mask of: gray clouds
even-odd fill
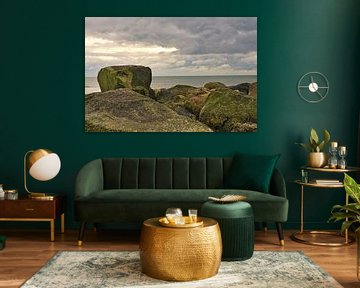
[[[149,66],[155,75],[218,75],[257,74],[257,19],[253,17],[180,17],[173,18],[165,17],[86,17],[85,22],[85,70],[87,76],[94,76],[101,67],[111,65],[123,65],[132,64]]]

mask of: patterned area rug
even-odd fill
[[[264,287],[309,288],[337,288],[342,286],[301,252],[276,252],[262,251],[254,252],[254,256],[247,261],[222,262],[218,275],[204,280],[185,282],[170,282],[153,279],[141,273],[139,252],[116,251],[64,251],[58,253],[36,274],[23,284],[22,288],[53,288],[70,287],[74,288],[97,287],[105,288],[112,287],[167,288],[180,287],[193,288],[232,287],[252,287],[260,288]]]

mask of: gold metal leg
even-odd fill
[[[267,222],[262,222],[263,227],[263,231],[265,232],[269,231],[268,230]]]
[[[300,210],[301,208],[300,215],[301,213],[300,218],[300,233],[303,233],[304,229],[304,187],[305,186],[301,185],[301,206]]]
[[[55,231],[54,226],[54,219],[51,219],[50,222],[51,238],[52,243],[54,240],[54,229]]]
[[[65,228],[65,217],[64,219],[65,215],[64,213],[62,214],[61,215],[61,233],[64,234]]]
[[[345,242],[346,244],[349,243],[348,234],[348,229],[346,229],[345,232]],[[346,205],[348,205],[348,202],[349,198],[347,193],[345,193],[346,195]],[[346,221],[348,221],[348,218],[346,218]],[[348,212],[348,210],[345,211]]]

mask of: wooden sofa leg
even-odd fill
[[[284,236],[283,232],[282,223],[280,222],[276,222],[276,226],[279,239],[280,245],[280,246],[284,246]]]
[[[93,223],[93,230],[96,234],[98,231],[98,223]]]
[[[262,222],[263,230],[263,231],[267,232],[265,231],[269,231],[268,230],[267,222]]]
[[[83,243],[83,239],[86,226],[86,222],[81,222],[79,231],[78,240],[78,246],[82,246]]]

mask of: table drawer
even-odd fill
[[[24,202],[18,201],[14,201],[8,200],[6,205],[2,205],[4,209],[0,213],[0,217],[5,218],[52,218],[52,219],[56,218],[55,207],[51,202],[28,201]]]

